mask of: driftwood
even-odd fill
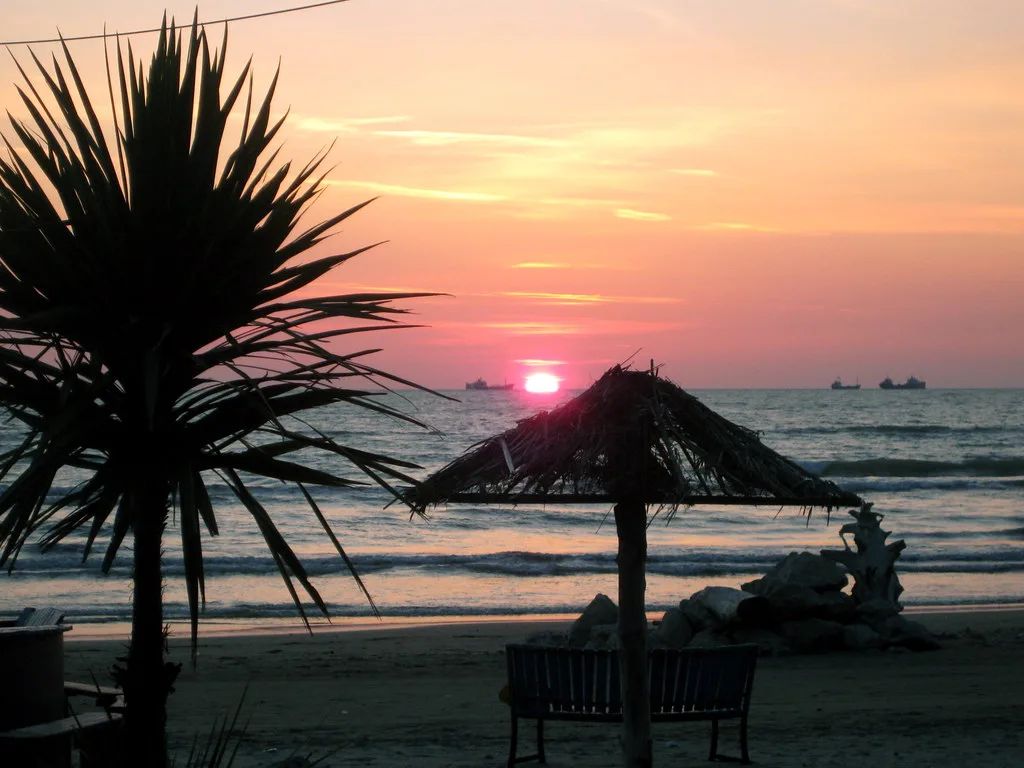
[[[898,612],[903,609],[898,600],[903,590],[895,571],[895,562],[907,545],[902,539],[886,544],[890,532],[881,530],[880,523],[885,516],[871,511],[872,503],[865,503],[860,508],[849,511],[855,522],[843,525],[839,532],[845,546],[844,550],[821,550],[821,556],[845,566],[854,580],[852,595],[856,603],[861,604],[876,600],[881,600],[892,604]],[[856,550],[851,549],[847,534],[852,535]]]

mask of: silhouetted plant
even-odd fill
[[[85,532],[84,560],[102,534],[107,538],[101,569],[109,571],[125,539],[131,536],[134,586],[131,642],[123,682],[127,703],[126,726],[133,766],[164,766],[166,698],[177,669],[164,665],[161,548],[170,510],[177,512],[195,652],[198,612],[205,599],[201,528],[216,536],[220,528],[206,483],[219,478],[253,517],[304,621],[303,598],[325,613],[326,607],[299,560],[243,477],[260,476],[295,484],[345,563],[352,565],[306,486],[347,487],[357,482],[292,458],[298,451],[324,451],[397,495],[393,482],[412,483],[406,472],[412,464],[346,446],[291,416],[307,409],[345,402],[419,424],[372,397],[383,387],[412,384],[364,363],[367,351],[339,352],[334,342],[353,332],[399,327],[392,301],[428,294],[315,295],[315,281],[363,250],[317,257],[309,252],[366,202],[301,231],[296,224],[319,192],[321,154],[299,170],[273,167],[278,152],[267,153],[283,122],[270,120],[276,77],[262,101],[253,102],[249,65],[222,95],[226,42],[211,54],[206,35],[194,20],[186,35],[165,20],[148,73],[120,43],[108,89],[115,128],[108,139],[68,49],[47,68],[32,54],[42,88],[21,69],[27,123],[13,119],[7,159],[0,159],[0,403],[25,429],[20,444],[0,457],[0,566],[11,568],[33,534],[46,550],[77,531]],[[225,137],[229,115],[247,90],[237,145]],[[82,479],[70,489],[54,479],[69,467]]]

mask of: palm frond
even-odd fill
[[[67,46],[48,64],[31,54],[27,67],[17,61],[24,118],[11,117],[6,157],[0,157],[0,406],[21,428],[20,444],[0,458],[0,566],[13,567],[21,548],[36,534],[45,550],[85,530],[84,558],[108,531],[101,567],[107,572],[143,514],[162,522],[173,501],[180,526],[193,641],[205,598],[202,535],[220,533],[206,478],[220,477],[256,521],[304,621],[303,593],[324,613],[326,606],[266,510],[240,478],[244,472],[292,483],[348,568],[355,570],[306,486],[346,487],[371,482],[402,499],[397,483],[413,484],[413,464],[345,446],[297,421],[298,413],[314,408],[355,408],[422,427],[421,422],[378,398],[380,392],[416,383],[366,364],[373,348],[342,349],[358,333],[410,327],[398,302],[434,295],[420,292],[322,295],[313,290],[321,279],[375,246],[317,253],[338,226],[372,201],[362,201],[312,224],[300,224],[323,190],[325,151],[296,166],[277,160],[284,119],[272,117],[278,74],[257,98],[249,64],[233,79],[226,76],[227,33],[217,51],[195,19],[185,30],[165,22],[147,68],[129,43],[116,42],[116,56],[105,55],[113,129],[97,110]],[[312,450],[340,460],[348,471],[312,469],[300,456]],[[73,489],[56,488],[54,477],[69,466],[87,478]],[[165,503],[145,505],[139,496],[145,487],[168,488]],[[234,111],[242,112],[241,133],[229,140],[226,134]]]

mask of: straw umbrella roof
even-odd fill
[[[520,421],[515,427],[479,443],[409,492],[409,499],[417,510],[448,502],[503,503],[606,503],[630,500],[673,507],[696,504],[790,505],[827,508],[860,505],[862,499],[811,473],[764,445],[756,432],[725,419],[654,370],[639,372],[615,365],[584,393],[556,408]]]

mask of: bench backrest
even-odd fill
[[[38,609],[30,607],[24,609],[15,621],[14,625],[19,627],[32,626],[46,626],[59,624],[63,621],[64,611],[53,608],[46,608]]]
[[[610,715],[621,713],[621,686],[617,651],[522,645],[507,645],[506,649],[511,703],[520,716],[549,713],[568,713]],[[748,708],[758,650],[757,645],[737,645],[712,648],[659,649],[648,651],[651,715],[679,713],[744,713]]]

